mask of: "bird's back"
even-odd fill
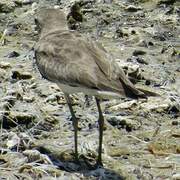
[[[57,30],[48,34],[47,34],[39,40],[35,47],[36,60],[40,73],[41,71],[42,76],[49,80],[54,82],[68,85],[74,87],[81,87],[102,91],[112,92],[121,95],[135,98],[139,97],[144,96],[144,93],[136,89],[132,83],[128,80],[123,71],[118,65],[100,44],[90,39],[83,36],[77,32],[73,31],[63,30]]]

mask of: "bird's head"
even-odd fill
[[[34,20],[36,25],[36,28],[39,33],[46,32],[48,32],[52,30],[67,30],[68,28],[67,24],[66,17],[65,13],[61,10],[60,9],[46,8],[41,8],[36,11]]]

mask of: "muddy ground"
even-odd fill
[[[74,0],[50,0],[0,0],[0,115],[0,179],[78,179],[126,179],[159,180],[180,179],[180,61],[180,3],[175,0],[91,0],[78,1],[75,5]],[[80,163],[75,163],[73,153],[74,146],[73,141],[74,134],[71,117],[63,95],[57,85],[47,81],[41,77],[34,63],[33,47],[38,37],[35,27],[34,16],[36,9],[44,6],[60,8],[68,15],[69,27],[100,42],[125,71],[133,83],[142,88],[158,93],[160,97],[150,97],[146,100],[118,99],[109,101],[105,100],[101,103],[105,118],[103,150],[103,158],[104,168],[90,169],[87,163],[94,163],[97,156],[98,140],[98,115],[94,99],[90,97],[85,98],[83,94],[72,94],[73,106],[79,119],[79,141]]]

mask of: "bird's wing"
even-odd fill
[[[111,82],[113,82],[115,81],[116,86],[123,89],[126,95],[126,96],[133,97],[145,97],[145,94],[141,91],[139,90],[133,85],[125,74],[123,70],[119,66],[108,52],[106,52],[106,51],[102,45],[98,43],[93,41],[89,41],[89,43],[88,47],[90,51],[95,57],[95,61],[99,68]]]
[[[94,59],[92,57],[88,57],[85,53],[86,49],[81,41],[68,31],[62,32],[58,31],[47,35],[41,39],[39,41],[35,46],[35,52],[36,62],[40,72],[43,77],[54,82],[68,84],[72,86],[82,86],[96,88],[97,86],[97,79],[95,75],[94,69],[95,69],[94,65],[90,59]]]
[[[134,87],[127,78],[124,73],[122,69],[112,60],[110,60],[110,56],[103,47],[99,44],[89,39],[82,36],[78,33],[66,31],[64,32],[58,32],[58,31],[47,35],[40,40],[35,47],[36,61],[40,71],[43,76],[51,81],[63,83],[73,86],[82,86],[90,88],[98,89],[104,91],[110,91],[118,93],[122,95],[128,95],[127,93],[137,96],[143,94]]]

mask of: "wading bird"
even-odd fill
[[[35,53],[36,63],[41,74],[44,78],[57,84],[64,93],[72,117],[74,129],[75,157],[78,160],[78,143],[77,139],[78,121],[73,110],[69,94],[81,92],[87,95],[95,96],[97,107],[99,114],[99,147],[98,152],[97,165],[102,165],[102,156],[101,158],[102,149],[103,133],[104,119],[100,104],[100,100],[104,98],[106,99],[122,97],[139,98],[146,98],[145,93],[135,87],[129,80],[122,69],[118,65],[104,48],[101,44],[86,37],[75,31],[69,30],[67,24],[65,15],[61,10],[53,9],[41,9],[36,14],[35,21],[40,31],[40,36],[35,48]]]

